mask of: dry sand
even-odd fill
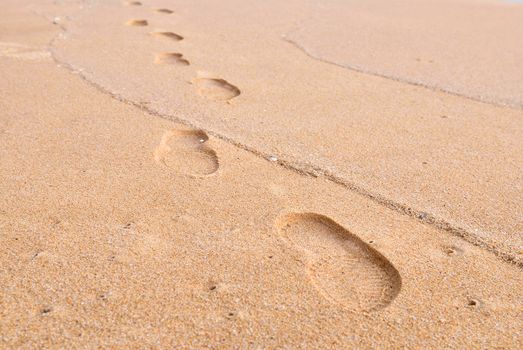
[[[317,40],[307,33],[321,17],[316,2],[174,1],[141,1],[141,5],[117,1],[4,1],[5,16],[0,25],[0,285],[0,348],[277,348],[521,348],[523,344],[522,206],[523,134],[521,109],[473,100],[475,88],[485,86],[479,78],[460,95],[364,73],[311,58],[287,40]],[[482,12],[488,5],[511,12],[515,5],[465,2]],[[516,86],[497,87],[492,92],[513,96]],[[325,2],[322,11],[331,11],[342,4]],[[434,72],[434,76],[456,84],[452,76]],[[396,72],[409,81],[414,68]],[[324,37],[332,49],[337,45],[334,37]],[[393,13],[382,21],[391,26]],[[505,68],[492,65],[493,75]],[[332,53],[314,48],[327,58]]]

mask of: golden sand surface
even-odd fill
[[[519,63],[523,60],[523,6],[515,1],[475,0],[403,0],[387,1],[331,0],[326,7],[320,2],[315,4],[313,15],[303,21],[291,32],[286,35],[287,39],[313,57],[345,67],[401,81],[428,87],[486,102],[523,108],[523,97],[521,84],[523,73]],[[338,38],[338,45],[332,45],[332,41],[324,38]]]
[[[405,82],[324,62],[330,51],[318,60],[288,40],[316,40],[307,34],[323,11],[335,9],[342,2],[272,1],[26,1],[3,0],[0,30],[0,348],[151,348],[224,349],[321,348],[522,348],[523,340],[522,205],[523,129],[521,108],[473,99],[475,84],[465,84],[471,90],[454,94]],[[333,46],[345,35],[341,17],[332,16],[340,22],[341,34],[323,37]],[[478,12],[493,3],[477,2]],[[510,97],[515,85],[502,90]],[[348,2],[345,6],[365,6],[358,2]],[[452,83],[457,80],[434,73]]]

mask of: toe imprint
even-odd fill
[[[155,152],[155,157],[156,161],[176,171],[195,176],[209,175],[217,171],[219,167],[219,162],[215,151],[205,144],[208,140],[207,134],[200,130],[173,129],[164,134],[158,147]]]
[[[281,235],[308,256],[308,272],[314,285],[325,298],[355,311],[371,311],[380,309],[389,305],[398,294],[401,288],[401,278],[399,273],[389,261],[376,250],[332,220],[322,215],[311,213],[293,214],[285,216],[278,221],[277,226]]]

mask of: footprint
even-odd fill
[[[359,238],[329,218],[322,215],[311,213],[288,214],[278,220],[277,225],[280,235],[290,242],[307,256],[309,273],[314,286],[330,301],[356,311],[372,311],[387,307],[398,294],[401,288],[401,278],[399,273],[389,261],[377,251]]]
[[[146,26],[148,25],[148,21],[147,20],[139,19],[133,19],[126,22],[126,25],[131,26]]]
[[[183,37],[175,33],[166,31],[154,31],[149,34],[156,38],[164,38],[176,41],[180,41],[184,39]]]
[[[199,77],[193,80],[193,82],[197,90],[198,94],[213,100],[220,101],[228,101],[237,96],[242,92],[235,86],[223,79],[206,77]]]
[[[190,62],[184,58],[182,54],[178,53],[161,53],[156,55],[155,62],[157,64],[168,64],[185,66],[190,65]]]
[[[166,8],[158,8],[160,9],[155,9],[156,12],[167,14],[172,14],[174,11],[171,10]]]
[[[160,163],[176,171],[195,176],[203,176],[212,174],[218,170],[219,166],[218,158],[215,151],[205,144],[208,140],[207,134],[200,130],[175,129],[165,132],[162,138],[160,144],[155,151],[155,160]]]

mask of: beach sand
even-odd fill
[[[422,18],[444,18],[448,24],[434,41],[439,43],[456,30],[468,34],[474,25],[458,14],[494,12],[491,26],[505,39],[485,42],[483,61],[469,51],[440,56],[425,47],[423,25],[400,20],[387,2],[345,2],[145,1],[5,1],[0,29],[0,270],[0,348],[465,348],[523,347],[523,206],[523,113],[520,107],[521,85],[502,83],[505,76],[517,78],[521,67],[486,63],[497,55],[488,43],[519,55],[515,43],[523,22],[521,6],[494,2],[465,2],[461,5],[433,2],[417,7],[405,1],[400,4]],[[401,42],[401,31],[417,32],[402,57],[391,58],[387,47],[373,28],[389,28],[398,22],[397,31],[386,30]],[[454,70],[419,69],[404,60],[419,53],[443,67],[461,65],[465,70],[460,81]],[[478,47],[473,35],[464,34],[454,39],[464,47]],[[502,17],[515,28],[511,36],[498,27]],[[456,15],[440,16],[449,5]],[[508,62],[510,54],[504,51],[499,62]],[[432,17],[427,9],[439,8]],[[349,47],[359,47],[355,56]]]

